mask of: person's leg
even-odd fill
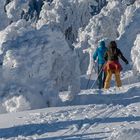
[[[103,71],[103,86],[104,88],[106,78],[106,74],[107,75],[105,71]]]
[[[103,74],[102,65],[100,63],[98,66],[98,88],[101,89],[103,84],[102,75]]]
[[[115,78],[117,87],[121,87],[122,85],[122,83],[120,77],[120,73],[117,69],[115,72]]]
[[[110,87],[110,83],[112,75],[111,69],[110,71],[109,69],[106,73],[107,75],[105,81],[104,88],[107,89]]]

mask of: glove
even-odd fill
[[[130,63],[128,61],[124,62],[126,63],[126,65]]]
[[[94,60],[93,59],[93,64],[96,65],[96,61]]]

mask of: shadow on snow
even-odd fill
[[[73,126],[71,125],[76,125],[78,130],[77,132],[80,131],[80,130],[84,124],[87,124],[92,125],[96,123],[100,124],[105,123],[112,123],[125,122],[140,121],[140,116],[136,116],[134,117],[120,117],[108,118],[110,117],[102,118],[84,119],[79,120],[63,121],[51,123],[41,124],[33,124],[18,126],[13,127],[9,128],[0,129],[0,138],[8,138],[12,137],[25,136],[40,135],[51,132],[56,132],[62,130],[66,130],[67,132],[68,127]],[[66,136],[52,137],[46,138],[44,139],[51,140],[51,139],[54,140],[60,138],[65,140],[68,139],[74,140],[79,138],[84,140],[84,137],[88,135],[90,136],[91,135],[103,133],[110,133],[108,132],[99,132],[95,133],[90,133],[84,134],[86,133],[81,134],[77,134],[71,135],[73,134]],[[99,138],[97,138],[97,140],[101,139]]]
[[[70,102],[68,102],[70,106],[71,105],[81,105],[98,104],[110,104],[117,105],[117,104],[125,106],[135,103],[140,102],[140,88],[138,87],[134,87],[129,89],[128,90],[125,94],[122,90],[122,94],[120,89],[120,91],[119,92],[118,90],[119,94],[113,93],[115,94],[107,94],[103,93],[105,94],[100,93],[100,91],[96,91],[95,90],[96,94],[84,94],[76,96],[74,100]]]

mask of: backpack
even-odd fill
[[[107,53],[108,55],[108,60],[115,61],[119,60],[118,59],[118,48],[114,46],[109,46],[108,49]]]

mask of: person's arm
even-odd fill
[[[105,62],[106,60],[107,62],[108,58],[107,50],[104,55]]]
[[[118,49],[118,56],[127,64],[128,64],[128,60],[123,56],[122,52]]]
[[[98,50],[97,48],[93,55],[94,62],[97,58],[98,54]]]

